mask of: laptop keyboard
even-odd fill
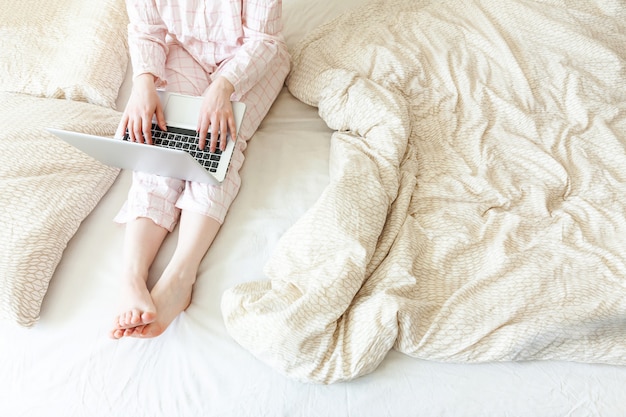
[[[204,150],[199,150],[198,145],[199,140],[196,130],[191,130],[168,126],[167,132],[162,130],[153,122],[151,130],[152,140],[154,145],[180,150],[187,152],[209,171],[215,173],[221,156],[222,152],[219,148],[219,138],[217,144],[215,152],[209,152],[210,133],[207,133],[207,142]],[[123,140],[129,140],[129,135],[127,131]]]

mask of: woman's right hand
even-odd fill
[[[166,130],[165,120],[162,105],[157,94],[155,84],[155,80],[152,74],[147,73],[138,75],[134,80],[132,90],[124,112],[116,133],[116,137],[122,138],[128,129],[129,139],[132,142],[152,144],[151,131],[152,120],[155,113],[158,126],[163,130]]]

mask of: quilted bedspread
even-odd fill
[[[301,100],[316,107],[331,129],[330,182],[318,201],[283,237],[265,268],[267,280],[244,283],[225,292],[222,307],[228,332],[245,348],[283,374],[304,381],[327,383],[348,380],[375,370],[391,348],[420,359],[453,362],[549,360],[626,364],[626,2],[619,0],[574,1],[566,0],[469,0],[455,1],[396,0],[373,2],[369,7],[343,15],[306,38],[295,51],[288,89]]]
[[[109,188],[119,173],[118,169],[105,166],[62,141],[44,129],[49,127],[112,136],[119,121],[120,113],[108,108],[78,101],[35,97],[22,94],[0,92],[0,152],[0,320],[11,322],[24,327],[34,326],[39,320],[41,306],[54,272],[68,243],[82,222]]]

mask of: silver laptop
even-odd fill
[[[154,145],[132,142],[124,139],[104,137],[56,129],[47,130],[73,146],[105,164],[125,169],[146,172],[163,176],[205,183],[220,184],[225,178],[234,148],[234,142],[228,134],[226,148],[223,152],[219,150],[219,145],[214,153],[209,152],[209,137],[203,150],[199,150],[196,129],[202,98],[161,91],[157,91],[163,106],[167,128],[167,132],[159,130],[153,120],[152,138]],[[232,102],[237,132],[240,128],[245,111],[245,104],[240,102]]]

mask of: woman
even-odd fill
[[[239,170],[243,162],[246,143],[256,130],[280,91],[289,70],[289,57],[281,32],[281,0],[128,0],[129,30],[129,46],[134,73],[132,91],[117,132],[120,137],[127,130],[132,141],[151,144],[150,130],[153,114],[161,128],[165,128],[163,112],[155,90],[160,87],[182,94],[204,96],[197,129],[202,139],[209,131],[213,142],[207,145],[214,149],[218,131],[229,131],[236,143],[226,180],[219,186],[191,182],[135,172],[127,201],[115,220],[126,225],[122,279],[122,305],[111,333],[112,337],[154,337],[160,335],[181,311],[188,307],[200,263],[215,237],[240,186]],[[175,252],[163,273],[151,291],[146,286],[148,272],[167,234],[172,231],[179,222],[179,236]],[[240,128],[236,132],[231,99],[246,103],[246,113]]]

